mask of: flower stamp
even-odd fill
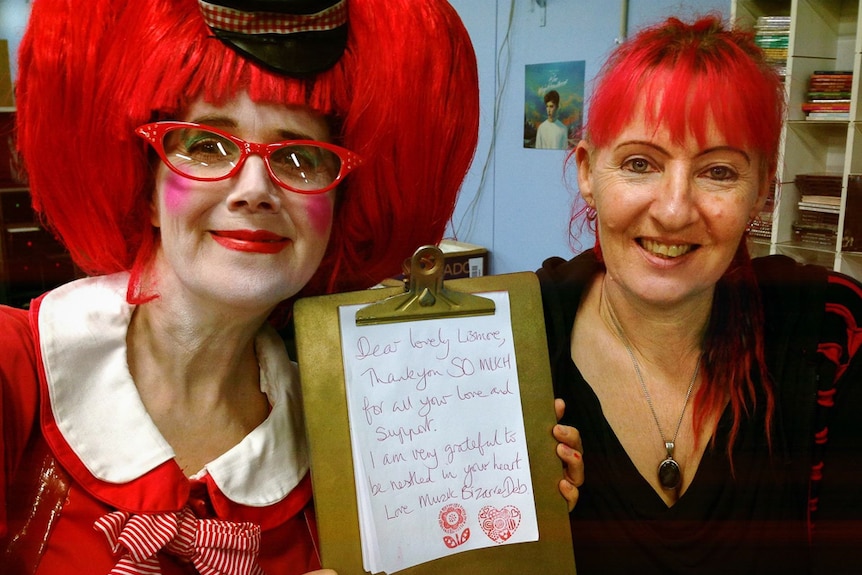
[[[466,512],[462,506],[458,504],[448,504],[442,508],[439,514],[439,523],[442,530],[451,535],[444,535],[443,541],[446,546],[451,549],[461,545],[467,541],[470,536],[470,532],[469,528],[465,528],[459,535],[458,531],[466,524],[467,518]]]

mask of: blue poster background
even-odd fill
[[[559,118],[568,128],[569,148],[574,147],[579,139],[583,114],[585,71],[585,60],[549,63],[531,64],[525,66],[524,148],[535,148],[536,129],[547,117],[543,96],[550,90],[556,90],[560,95]]]

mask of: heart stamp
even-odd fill
[[[444,535],[443,542],[448,548],[452,549],[461,545],[467,541],[470,537],[470,532],[469,528],[465,528],[459,535],[458,531],[466,524],[467,517],[465,509],[460,504],[450,504],[443,507],[439,514],[439,523],[442,530],[451,535]]]
[[[521,512],[517,507],[509,505],[499,509],[492,506],[486,506],[480,509],[478,517],[481,528],[490,539],[498,543],[503,543],[509,539],[517,529],[521,521]]]

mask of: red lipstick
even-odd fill
[[[290,239],[265,230],[214,230],[210,232],[214,240],[225,248],[237,251],[267,254],[274,254],[279,252],[287,246]]]

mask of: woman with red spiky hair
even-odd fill
[[[0,563],[7,574],[204,573],[301,573],[320,568],[296,369],[277,334],[295,297],[370,286],[401,271],[402,262],[419,246],[440,241],[474,152],[478,126],[478,84],[475,58],[468,34],[453,8],[443,0],[149,0],[141,3],[122,0],[35,0],[20,50],[16,133],[36,209],[89,277],[66,284],[34,300],[28,311],[0,306],[0,422],[4,463],[0,468]]]

